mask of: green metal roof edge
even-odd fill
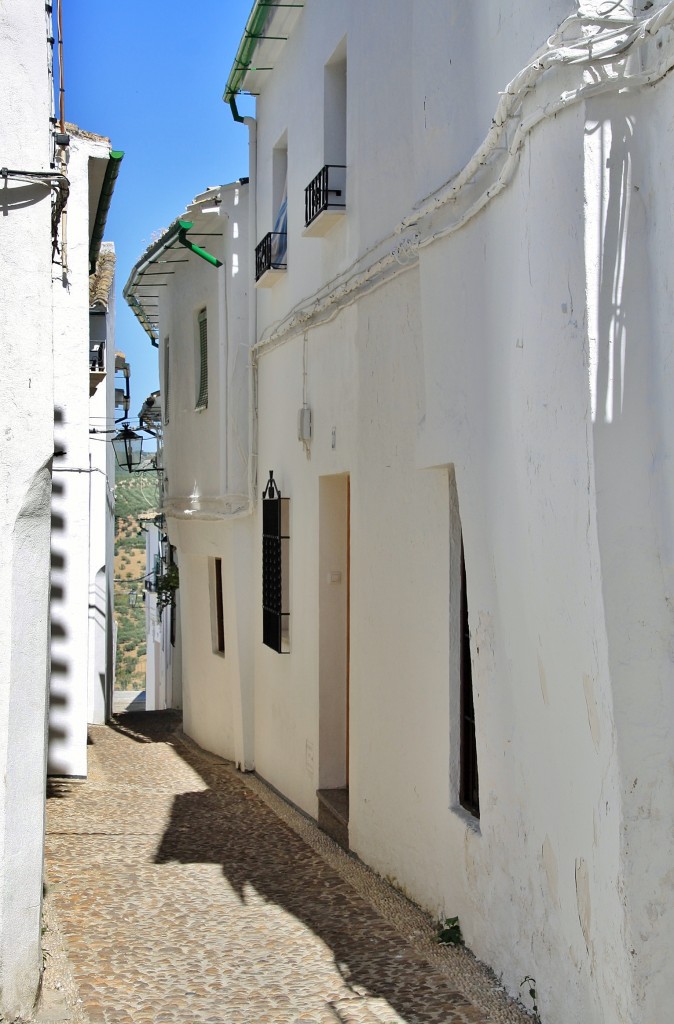
[[[121,163],[124,156],[124,151],[111,150],[106,168],[98,204],[89,250],[89,259],[90,273],[94,274],[104,232],[110,205]]]
[[[223,96],[223,101],[231,106],[234,114],[235,99],[242,81],[248,71],[255,51],[260,40],[260,35],[274,6],[264,0],[255,0],[254,4],[244,30],[230,73]]]
[[[182,218],[177,218],[141,256],[133,266],[122,292],[123,297],[147,334],[156,348],[158,331],[145,317],[141,302],[136,297],[133,292],[140,267],[151,263],[176,241],[215,267],[223,266],[221,261],[201,247],[187,239],[186,234],[193,226],[193,222]]]
[[[176,239],[181,228],[180,219],[176,219],[166,230],[141,256],[136,262],[132,268],[122,293],[125,300],[154,344],[158,334],[156,329],[146,321],[138,300],[135,295],[131,294],[135,286],[139,268],[144,264],[152,262],[154,257],[162,250],[169,245]]]

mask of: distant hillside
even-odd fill
[[[116,690],[141,690],[145,688],[146,648],[144,591],[145,563],[145,534],[141,529],[140,514],[157,509],[159,504],[158,478],[155,472],[131,474],[118,468],[115,485],[115,617],[117,624],[117,639]]]

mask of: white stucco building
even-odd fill
[[[458,914],[467,942],[515,994],[525,974],[536,978],[543,1021],[556,1023],[652,1022],[668,1017],[674,958],[672,715],[672,518],[671,331],[674,276],[668,236],[671,229],[673,4],[540,3],[313,3],[298,9],[254,5],[227,87],[227,101],[240,90],[256,93],[255,244],[287,222],[286,254],[258,265],[256,343],[259,489],[271,471],[289,505],[287,553],[289,654],[277,654],[262,641],[262,523],[258,504],[255,545],[255,768],[314,818],[328,812],[316,791],[348,789],[348,842],[353,851],[438,916]]]
[[[186,729],[200,744],[258,773],[385,877],[438,917],[458,915],[467,944],[519,995],[524,977],[533,977],[544,1024],[650,1024],[667,1019],[674,978],[674,776],[671,771],[674,547],[671,323],[674,319],[672,254],[674,4],[557,0],[468,4],[308,0],[293,7],[254,3],[224,94],[236,118],[238,92],[256,94],[256,119],[246,119],[251,140],[249,244],[256,247],[255,296],[250,306],[251,421],[246,438],[250,488],[233,504],[231,404],[231,321],[211,333],[212,309],[232,310],[226,287],[193,257],[157,292],[141,274],[175,236],[175,225],[137,265],[126,290],[159,349],[165,409],[166,514],[180,565]],[[208,374],[216,345],[219,404],[200,403],[200,317],[208,308]],[[242,241],[236,250],[239,272],[250,264]]]
[[[87,773],[87,723],[103,723],[110,714],[113,682],[114,458],[111,440],[115,426],[114,245],[101,242],[114,185],[123,154],[111,149],[110,140],[66,124],[69,142],[64,155],[70,187],[66,235],[67,287],[54,290],[54,388],[55,448],[52,517],[51,665],[49,733],[49,772],[53,775],[84,777]]]
[[[52,64],[54,37],[50,6],[30,0],[8,0],[0,11],[0,62],[4,87],[0,92],[0,278],[0,342],[2,346],[0,486],[0,527],[4,540],[0,554],[0,583],[4,604],[0,633],[0,1017],[5,1021],[28,1017],[36,997],[42,968],[41,923],[45,787],[48,749],[58,773],[85,774],[87,718],[102,720],[112,650],[104,619],[109,622],[111,588],[97,576],[99,567],[111,571],[112,511],[105,444],[96,452],[89,449],[89,416],[106,417],[111,411],[104,381],[113,328],[110,292],[115,254],[100,247],[111,190],[109,164],[122,156],[111,152],[109,141],[66,124],[62,107],[55,119]]]
[[[87,722],[101,725],[111,716],[114,679],[114,544],[115,540],[114,499],[115,458],[109,434],[89,434],[89,536],[88,667]],[[114,429],[115,407],[115,374],[119,363],[126,365],[125,360],[115,352],[114,307],[114,277],[116,258],[113,242],[102,242],[95,271],[90,279],[89,430]]]
[[[41,966],[40,936],[46,737],[51,467],[54,421],[54,390],[52,350],[52,210],[64,192],[64,179],[49,174],[53,153],[53,137],[49,120],[53,108],[48,37],[52,30],[43,4],[10,0],[0,8],[0,63],[5,81],[13,87],[0,89],[0,168],[0,200],[2,231],[0,238],[0,341],[3,353],[3,371],[0,381],[0,430],[3,439],[0,460],[0,528],[4,541],[0,548],[0,585],[5,610],[0,620],[0,928],[0,1013],[10,1019],[29,1010],[37,992]]]
[[[250,456],[251,416],[249,332],[250,266],[248,183],[243,181],[204,191],[137,261],[124,288],[125,297],[159,351],[163,448],[161,453],[164,525],[180,577],[177,605],[181,628],[172,627],[168,608],[159,623],[154,597],[149,596],[148,673],[154,699],[179,707],[181,690],[185,731],[204,747],[247,767],[252,766],[253,574],[252,466]],[[164,573],[169,562],[168,546],[155,539],[160,573]],[[167,630],[183,651],[167,641]]]

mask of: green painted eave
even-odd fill
[[[237,51],[223,95],[223,99],[230,107],[235,120],[242,120],[236,106],[236,96],[242,91],[241,87],[247,73],[252,70],[258,70],[253,63],[254,57],[260,41],[264,39],[264,29],[274,9],[281,7],[300,8],[305,5],[297,0],[255,0]]]
[[[94,222],[89,249],[89,257],[90,273],[94,273],[105,229],[109,209],[116,181],[124,154],[123,151],[111,150],[109,155]]]
[[[135,295],[135,287],[140,284],[144,268],[153,263],[165,252],[173,247],[176,242],[217,269],[223,265],[218,258],[193,242],[187,236],[187,232],[194,227],[193,222],[180,217],[144,252],[132,269],[123,290],[123,296],[130,308],[149,337],[153,345],[157,347],[158,332],[156,326],[148,320],[140,299]]]

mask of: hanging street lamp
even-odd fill
[[[114,450],[118,465],[122,468],[127,469],[129,473],[139,469],[143,455],[142,449],[143,443],[143,438],[129,427],[129,422],[125,422],[120,430],[112,440]]]

